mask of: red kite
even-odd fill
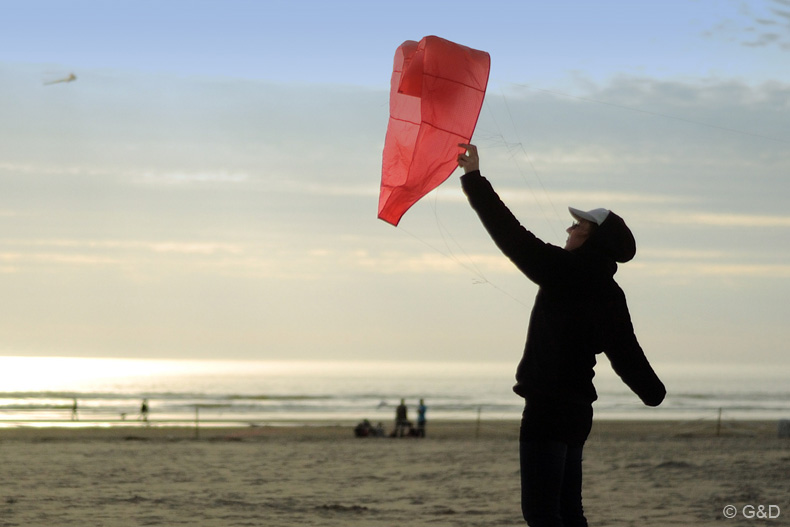
[[[482,106],[490,69],[490,57],[488,53],[457,44],[435,36],[427,36],[419,42],[407,41],[396,49],[391,81],[390,114],[383,153],[382,173],[378,217],[396,227],[405,212],[422,197],[447,179],[457,166],[458,144],[470,142]]]

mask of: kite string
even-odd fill
[[[433,214],[437,229],[447,252],[447,256],[477,276],[481,283],[486,283],[488,281],[482,271],[468,254],[464,251],[462,247],[452,235],[450,231],[441,220],[438,213],[438,188],[434,192],[434,198],[431,204]],[[463,263],[455,254],[448,241],[448,237],[452,241],[468,262],[469,266]]]
[[[477,265],[472,257],[466,253],[452,236],[448,230],[444,233],[439,230],[448,252],[444,252],[439,248],[400,225],[397,229],[402,231],[421,243],[425,245],[441,255],[467,270],[476,277],[473,281],[474,285],[485,284],[508,297],[514,301],[528,309],[532,306],[507,291],[488,279],[482,271]],[[445,236],[451,238],[455,244],[463,253],[468,263],[466,263],[456,256],[450,248]],[[436,216],[438,222],[438,214]],[[437,209],[434,209],[435,214]]]
[[[486,98],[484,103],[496,129],[496,133],[486,139],[496,139],[495,144],[500,144],[507,149],[508,157],[514,164],[519,174],[532,195],[542,215],[558,238],[554,225],[550,220],[537,194],[527,178],[525,171],[519,163],[519,153],[527,161],[533,175],[550,205],[557,219],[561,221],[561,217],[520,137],[506,95],[500,92],[516,142],[508,142]],[[474,275],[479,283],[487,284],[525,307],[529,307],[526,303],[515,297],[488,279],[471,256],[466,253],[439,218],[438,209],[438,188],[432,206],[439,233],[446,248],[445,252],[400,226],[401,230],[443,256],[453,261]],[[788,140],[722,126],[668,114],[636,108],[586,97],[576,96],[554,90],[535,88],[525,84],[513,84],[517,86],[534,91],[542,92],[644,114],[678,121],[724,131],[787,144]],[[448,238],[453,242],[468,263],[461,260],[449,245]],[[482,130],[477,130],[476,136],[479,137]]]
[[[561,217],[540,175],[524,145],[519,134],[513,115],[504,92],[500,91],[504,105],[516,142],[508,142],[490,106],[486,101],[485,105],[495,127],[499,138],[506,147],[508,151],[509,157],[513,162],[521,178],[532,195],[534,200],[544,219],[549,226],[556,239],[561,240],[562,236],[556,230],[555,224],[551,220],[537,194],[528,180],[525,172],[518,160],[517,154],[520,153],[527,161],[530,167],[532,174],[539,184],[543,194],[550,205],[556,220],[561,221]]]
[[[473,283],[478,284],[486,284],[528,309],[530,305],[499,286],[488,278],[472,257],[467,253],[441,220],[438,210],[438,204],[439,188],[433,190],[434,197],[430,202],[433,213],[437,230],[444,246],[444,251],[400,225],[399,229],[426,246],[465,269],[474,276]],[[556,217],[559,219],[559,214],[532,160],[518,134],[516,125],[504,94],[502,95],[513,131],[516,135],[516,142],[509,142],[505,135],[488,103],[484,102],[496,129],[494,136],[496,142],[504,146],[507,150],[509,159],[513,161],[517,171],[532,195],[541,213],[555,235],[559,238],[555,228],[535,190],[530,183],[524,170],[518,160],[519,153],[529,164],[532,173],[537,180]],[[451,248],[451,242],[456,249]],[[455,253],[460,252],[462,257]]]
[[[474,259],[469,255],[452,235],[449,229],[445,227],[438,214],[438,190],[435,194],[433,206],[433,210],[437,228],[447,251],[446,256],[478,277],[472,281],[474,285],[486,284],[525,307],[529,308],[529,305],[488,279],[488,278],[479,266],[475,263]],[[448,237],[462,254],[468,263],[468,265],[463,262],[453,251],[448,242]]]

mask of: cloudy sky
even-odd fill
[[[437,35],[492,54],[491,82],[475,136],[484,172],[526,227],[548,242],[563,245],[570,219],[566,206],[612,208],[627,220],[638,240],[638,255],[616,275],[628,296],[637,334],[655,363],[756,362],[787,365],[790,268],[790,0],[698,0],[650,2],[561,0],[552,2],[469,1],[195,1],[2,0],[0,12],[0,352],[7,355],[171,358],[519,360],[535,288],[497,251],[463,197],[456,174],[407,213],[397,229],[376,218],[392,56],[402,41]],[[77,81],[58,83],[72,73]]]

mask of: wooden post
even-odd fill
[[[721,406],[718,410],[718,416],[716,432],[716,437],[720,436],[721,428],[722,410]]]

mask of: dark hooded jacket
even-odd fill
[[[608,356],[614,370],[645,404],[655,407],[663,401],[666,391],[647,360],[635,336],[624,294],[613,278],[619,262],[626,262],[634,257],[636,249],[634,238],[622,219],[612,212],[581,247],[571,251],[543,242],[522,226],[496,194],[489,182],[477,170],[461,177],[463,188],[473,208],[498,247],[539,289],[531,315],[524,353],[517,370],[515,392],[528,400],[554,401],[560,407],[589,406],[598,397],[592,382],[597,354],[603,352]]]

